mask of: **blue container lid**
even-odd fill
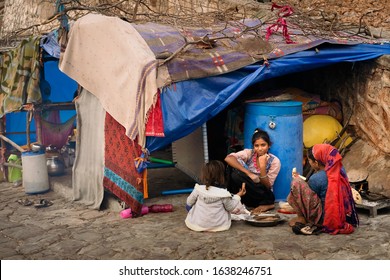
[[[293,115],[302,114],[302,102],[298,101],[282,101],[278,102],[262,102],[246,103],[246,113],[258,115]]]
[[[21,154],[22,158],[24,156],[34,156],[42,154],[45,154],[45,151],[25,151],[27,152],[22,152]]]

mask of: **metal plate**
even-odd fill
[[[275,226],[284,220],[278,215],[276,214],[261,214],[259,215],[253,215],[246,219],[245,222],[253,226],[262,227],[266,227]]]
[[[246,220],[245,222],[253,226],[262,227],[268,227],[275,226],[281,222],[282,222],[282,219],[277,219],[279,220],[271,221],[262,221],[250,220]]]

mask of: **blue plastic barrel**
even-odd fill
[[[253,133],[256,128],[260,128],[269,134],[272,144],[269,152],[275,155],[281,160],[281,169],[275,181],[273,188],[276,201],[285,201],[289,193],[292,176],[292,170],[295,166],[298,172],[302,175],[303,168],[302,164],[303,154],[303,129],[302,102],[294,101],[284,101],[280,102],[267,102],[247,103],[245,108],[244,129],[244,148],[253,148],[251,141]]]

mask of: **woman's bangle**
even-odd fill
[[[267,175],[263,175],[265,176],[259,176],[259,179],[263,179],[267,178]]]

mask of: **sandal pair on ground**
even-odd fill
[[[292,226],[292,230],[295,234],[312,235],[317,235],[321,233],[322,231],[322,227],[319,225],[310,224],[305,224],[298,222],[297,222]]]
[[[24,206],[28,206],[32,205],[37,208],[49,207],[50,206],[54,203],[46,199],[41,199],[37,202],[39,203],[34,203],[34,202],[28,199],[19,199],[17,202],[22,205]]]

